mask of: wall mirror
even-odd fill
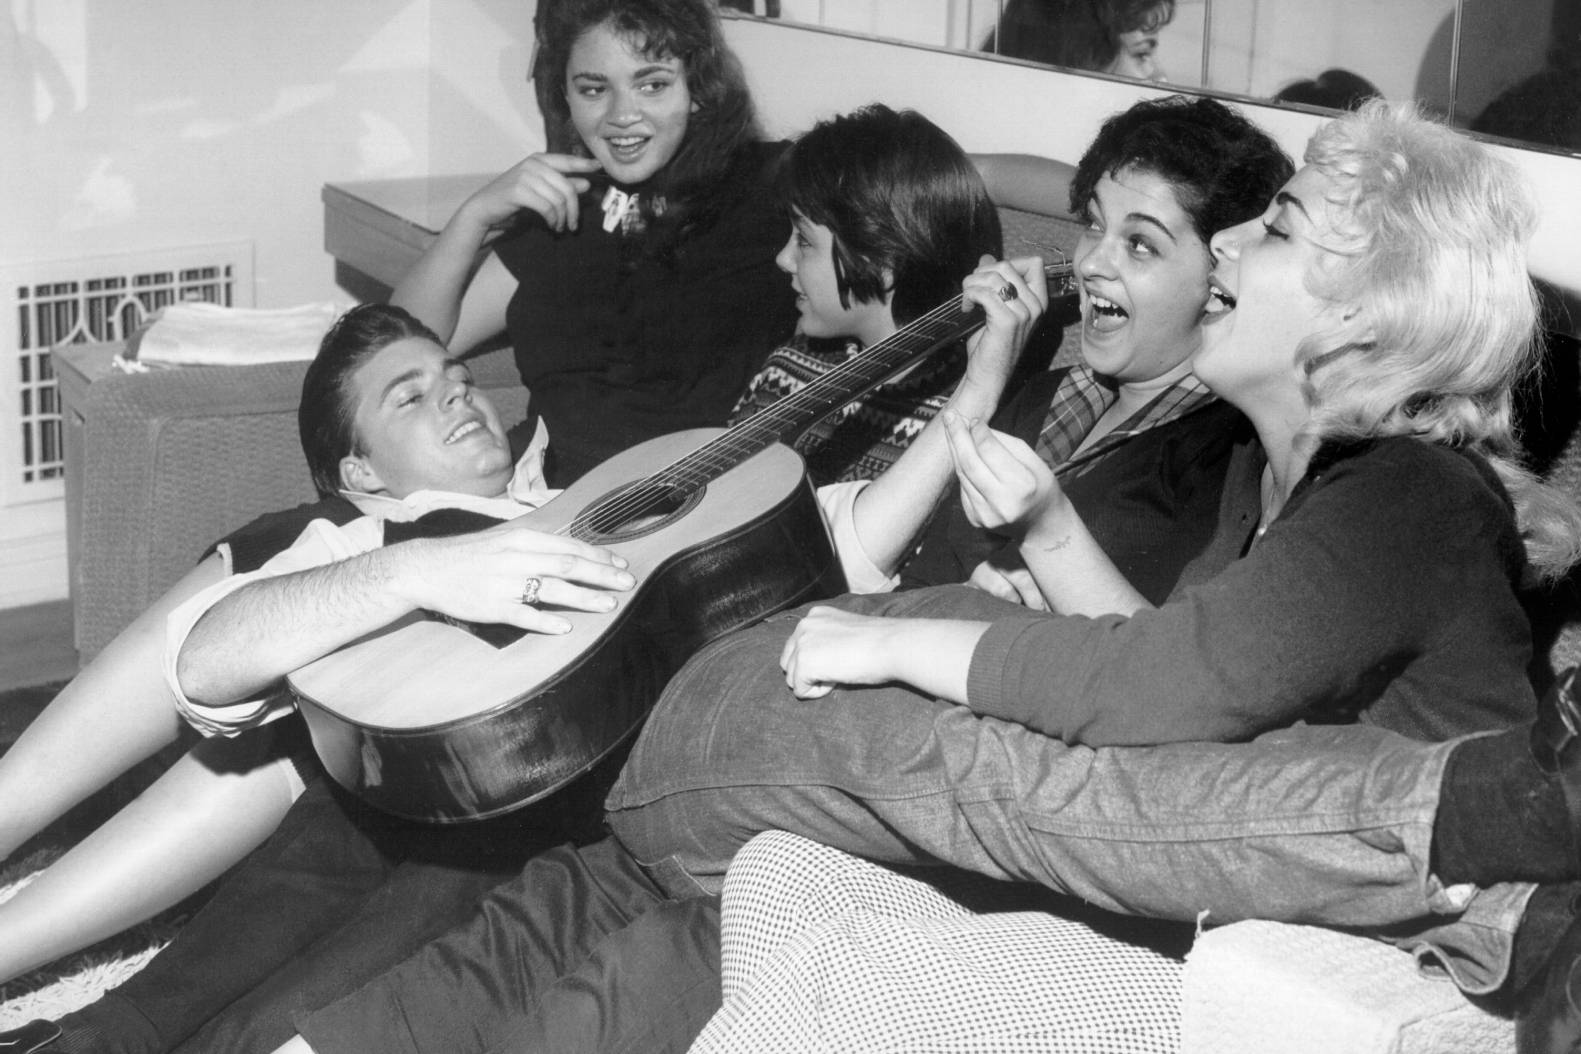
[[[1292,105],[1342,107],[1371,88],[1389,99],[1413,99],[1456,125],[1541,148],[1581,155],[1581,0],[724,0],[723,6],[743,13],[898,41],[1091,71],[1099,75],[1153,77],[1171,84]],[[1108,18],[1133,26],[1118,46],[1079,42],[1082,35],[1097,36],[1096,19]],[[1107,69],[1096,55],[1100,48],[1110,52]],[[1065,45],[1055,39],[1075,21]]]

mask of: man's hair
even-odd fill
[[[394,306],[373,304],[356,307],[343,314],[326,334],[305,374],[298,414],[299,437],[317,492],[322,496],[331,496],[341,489],[340,462],[346,456],[362,452],[354,421],[355,408],[351,380],[357,369],[384,348],[403,339],[423,338],[443,347],[443,343],[433,331],[403,309]]]
[[[1130,168],[1150,173],[1172,184],[1176,197],[1205,246],[1215,232],[1241,223],[1262,212],[1295,170],[1289,157],[1268,134],[1236,111],[1212,99],[1172,96],[1140,102],[1106,120],[1079,163],[1069,191],[1072,214],[1085,216],[1100,179]]]
[[[885,270],[893,274],[892,314],[903,325],[960,292],[961,279],[975,269],[982,254],[1000,256],[1002,249],[999,217],[974,165],[952,138],[920,114],[875,104],[816,125],[793,144],[779,172],[779,185],[786,204],[812,222],[831,229],[834,243],[834,268],[842,304],[880,300],[887,291]]]
[[[751,97],[740,64],[724,39],[717,11],[711,0],[542,0],[536,21],[539,50],[534,74],[545,86],[539,94],[549,142],[568,144],[574,151],[587,154],[573,126],[565,87],[571,50],[583,33],[605,24],[643,56],[680,60],[695,111],[691,114],[681,146],[642,203],[644,211],[674,238],[714,213],[716,190],[733,177],[745,146],[761,138]],[[662,216],[655,218],[650,212],[655,196],[664,196],[667,205]]]

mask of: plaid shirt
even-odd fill
[[[1083,363],[1071,367],[1055,392],[1046,419],[1035,444],[1035,450],[1059,477],[1080,475],[1108,450],[1131,437],[1184,416],[1215,397],[1194,375],[1189,374],[1161,392],[1129,418],[1079,454],[1075,452],[1097,421],[1118,397],[1113,387],[1103,382]]]

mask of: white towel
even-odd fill
[[[229,308],[205,302],[183,302],[162,307],[129,348],[125,358],[150,366],[207,364],[240,365],[313,359],[323,336],[346,307],[332,302],[314,303],[279,309]]]
[[[1187,957],[1183,978],[1181,1054],[1439,1054],[1491,1054],[1515,1050],[1511,1020],[1471,1004],[1449,980],[1426,977],[1411,954],[1379,941],[1320,928],[1253,920],[1233,923],[1202,933]]]

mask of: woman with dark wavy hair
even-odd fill
[[[770,172],[784,144],[762,142],[740,66],[723,39],[717,13],[707,0],[557,0],[539,13],[538,77],[551,150],[527,157],[463,202],[436,242],[397,287],[391,299],[430,325],[459,354],[504,332],[512,343],[524,382],[534,395],[531,418],[512,431],[516,449],[548,445],[544,473],[551,485],[564,486],[596,464],[644,439],[687,428],[722,424],[768,348],[795,324],[793,301],[772,260],[783,237],[782,213],[772,198]]]

